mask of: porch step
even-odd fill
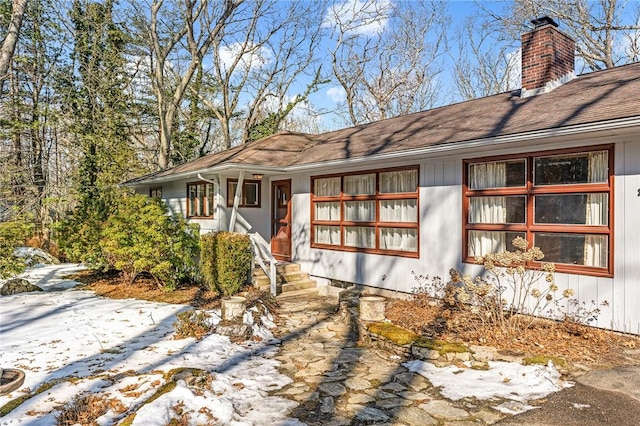
[[[276,294],[280,297],[286,294],[298,294],[297,292],[303,291],[307,294],[317,292],[317,284],[315,280],[310,279],[308,273],[301,271],[300,264],[288,263],[284,263],[276,265]],[[255,286],[265,291],[270,291],[270,283],[269,278],[259,266],[254,268],[253,277],[253,282]]]
[[[315,288],[310,288],[306,289],[291,291],[281,293],[276,296],[276,299],[280,300],[283,299],[296,298],[306,296],[314,296],[318,295],[318,291],[317,287],[313,287]]]

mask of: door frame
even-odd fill
[[[271,181],[270,208],[270,227],[271,231],[270,240],[271,251],[273,256],[278,260],[285,261],[291,261],[292,256],[292,231],[291,227],[292,223],[292,209],[291,194],[292,190],[291,185],[291,179],[283,179],[279,180]],[[276,212],[277,206],[275,202],[275,194],[276,186],[283,184],[284,183],[288,184],[287,211],[284,221],[281,219],[276,219]],[[274,253],[274,239],[276,231],[276,222],[286,223],[288,241],[287,244],[288,255]]]

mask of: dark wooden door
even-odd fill
[[[272,220],[271,249],[272,253],[276,259],[284,261],[291,261],[291,180],[282,180],[280,181],[273,181],[271,187],[271,202]]]

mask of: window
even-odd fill
[[[204,182],[187,183],[187,217],[193,217],[212,218],[214,209],[213,206],[214,195],[213,190],[213,184]]]
[[[363,172],[358,174],[349,174],[312,177],[312,247],[340,250],[390,254],[414,257],[418,257],[418,167]]]
[[[259,180],[244,180],[239,206],[240,207],[260,207],[261,181]],[[232,207],[234,203],[234,199],[238,183],[237,179],[227,179],[227,206]]]
[[[593,275],[611,276],[611,263],[612,231],[610,221],[610,207],[612,203],[612,151],[610,147],[600,147],[592,151],[561,151],[531,154],[526,156],[466,161],[465,166],[465,249],[467,261],[490,252],[498,252],[514,249],[509,245],[515,236],[521,236],[542,250],[545,255],[544,261],[554,262],[558,271],[587,273]]]
[[[162,197],[162,187],[151,187],[149,191],[149,196],[152,198],[156,198],[161,199]]]

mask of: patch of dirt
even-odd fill
[[[84,288],[92,291],[101,296],[116,299],[122,299],[133,298],[150,301],[188,305],[202,309],[220,309],[220,298],[218,293],[195,286],[182,287],[172,291],[160,290],[152,278],[143,276],[137,278],[133,284],[126,283],[117,272],[113,271],[104,272],[88,270],[71,276],[69,278],[85,284]]]
[[[392,300],[387,303],[385,315],[392,323],[428,337],[475,345],[491,346],[509,353],[519,353],[525,356],[553,356],[562,358],[572,365],[580,364],[592,369],[600,369],[632,364],[640,365],[640,358],[631,349],[640,348],[640,337],[619,333],[574,323],[553,321],[541,319],[535,321],[530,328],[520,331],[515,335],[506,334],[497,329],[486,326],[480,331],[473,328],[458,327],[454,330],[449,324],[462,322],[456,320],[456,315],[462,314],[435,306],[410,300]]]

